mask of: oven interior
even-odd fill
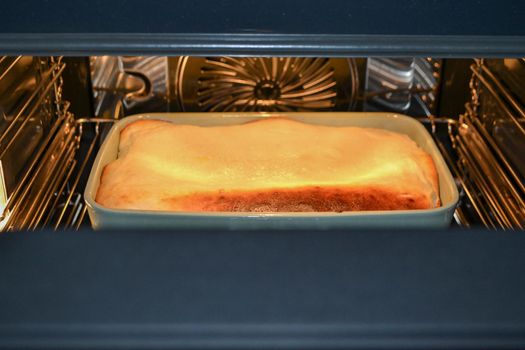
[[[3,56],[0,60],[0,193],[1,227],[3,231],[51,229],[58,230],[90,227],[82,194],[91,166],[106,133],[115,121],[132,114],[152,112],[233,112],[389,111],[411,116],[424,124],[431,133],[455,178],[460,194],[460,202],[455,212],[453,226],[500,228],[522,228],[525,224],[525,88],[525,59],[447,59],[420,57],[393,58],[365,57],[357,58],[311,57],[102,56],[71,57]]]

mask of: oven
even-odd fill
[[[0,25],[0,211],[0,348],[243,349],[336,349],[523,348],[525,344],[525,277],[522,271],[525,261],[525,183],[525,33],[521,24],[525,7],[517,2],[388,1],[258,2],[126,1],[118,2],[25,2],[4,4],[6,17]],[[255,113],[294,113],[387,112],[406,115],[425,126],[452,176],[460,196],[447,229],[416,226],[278,229],[232,230],[194,225],[159,229],[152,223],[122,223],[118,229],[94,229],[84,192],[99,150],[113,125],[135,114],[164,113],[181,116],[188,112],[205,115]]]

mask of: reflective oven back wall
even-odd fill
[[[391,111],[420,116],[436,113],[442,74],[442,60],[429,58],[357,58],[251,57],[147,57],[98,56],[89,58],[90,76],[92,82],[94,114],[100,117],[119,117],[140,112],[187,111],[360,111]]]

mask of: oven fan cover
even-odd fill
[[[256,57],[180,57],[175,68],[175,93],[180,110],[196,112],[200,111],[219,112],[264,111],[286,112],[295,111],[314,111],[351,110],[355,108],[359,86],[357,66],[353,59],[333,58],[306,58],[274,57],[268,58]]]

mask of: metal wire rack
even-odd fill
[[[456,221],[463,226],[470,226],[474,222],[479,222],[490,228],[523,228],[525,224],[525,185],[523,181],[523,175],[518,172],[515,165],[510,162],[509,158],[494,136],[493,125],[503,121],[511,123],[521,133],[518,137],[525,137],[523,126],[525,114],[523,108],[492,72],[480,60],[471,67],[472,72],[471,89],[472,101],[466,104],[466,112],[459,119],[435,118],[431,116],[420,120],[425,123],[430,124],[435,140],[457,181],[462,193],[462,202],[455,212]],[[483,105],[489,98],[493,101],[498,112],[497,120],[487,118]],[[447,146],[436,130],[440,124],[447,128],[448,142]]]
[[[74,132],[70,122],[71,118],[67,111],[67,104],[62,107],[56,112],[46,110],[58,105],[60,97],[60,77],[65,65],[59,60],[52,59],[45,62],[39,62],[37,71],[27,71],[32,76],[21,84],[29,81],[31,85],[30,94],[20,93],[20,97],[13,114],[6,118],[6,125],[0,136],[0,159],[2,163],[2,179],[4,184],[9,176],[17,176],[14,187],[5,192],[7,200],[2,211],[1,221],[3,229],[24,228],[31,226],[30,222],[36,220],[34,213],[46,205],[45,196],[53,187],[50,182],[55,180],[63,163],[67,163],[69,154],[66,150],[71,148],[66,147]],[[28,139],[25,132],[30,124],[35,124],[35,130],[44,129],[48,112],[52,119],[49,124],[49,128],[44,135],[37,148],[28,156],[23,171],[18,175],[12,175],[13,159],[5,159],[20,146],[24,147]],[[14,70],[17,63],[22,60],[21,56],[14,59],[7,69],[3,71],[2,78],[6,77]],[[39,135],[37,131],[28,138],[34,138]],[[19,93],[14,90],[14,96]],[[58,157],[63,155],[67,157]]]
[[[76,119],[68,110],[70,104],[62,99],[62,73],[65,66],[60,58],[30,59],[27,65],[36,66],[36,69],[28,69],[22,73],[29,77],[24,81],[19,72],[13,72],[25,58],[21,57],[0,58],[0,63],[4,69],[0,76],[2,87],[6,84],[2,79],[11,75],[20,80],[13,80],[14,86],[20,86],[30,82],[30,88],[22,93],[9,91],[13,94],[18,94],[12,114],[5,114],[2,131],[0,135],[0,154],[3,188],[6,198],[0,218],[0,230],[34,230],[46,227],[55,229],[78,228],[85,219],[86,209],[82,196],[83,184],[100,140],[102,120],[94,120]],[[24,160],[23,172],[13,175],[11,158],[5,159],[20,147],[25,148],[28,138],[24,131],[29,124],[35,124],[35,131],[28,137],[32,139],[42,136],[36,148]],[[6,177],[16,175],[14,187],[5,189]]]
[[[95,118],[91,119],[85,119],[77,119],[75,123],[77,127],[77,137],[79,141],[80,149],[78,149],[76,160],[70,166],[66,176],[62,182],[61,187],[56,191],[54,201],[48,214],[45,220],[40,222],[40,227],[51,227],[55,230],[62,229],[78,229],[82,224],[89,225],[86,219],[87,208],[83,198],[83,190],[88,175],[100,144],[103,133],[103,129],[106,125],[115,122],[111,119],[99,119]]]
[[[87,208],[83,199],[83,191],[86,179],[101,141],[102,130],[107,123],[113,123],[112,119],[80,119],[74,120],[70,115],[62,121],[54,143],[35,168],[34,172],[16,203],[6,215],[4,230],[35,230],[45,228],[50,228],[55,230],[68,229],[77,229],[84,224],[88,226],[86,215]],[[46,180],[36,184],[36,180],[41,178]]]
[[[481,200],[479,206],[484,224],[490,227],[521,228],[525,227],[525,187],[523,176],[517,169],[517,164],[512,162],[511,156],[521,153],[519,149],[506,149],[508,140],[498,137],[499,131],[512,128],[520,139],[525,138],[525,129],[522,124],[525,119],[525,111],[522,106],[498,78],[484,63],[481,59],[470,67],[473,73],[471,82],[472,96],[472,101],[466,105],[466,113],[459,118],[462,123],[457,140],[457,149],[463,160],[463,166],[469,170],[469,175],[476,186]],[[520,156],[518,162],[523,161]]]

